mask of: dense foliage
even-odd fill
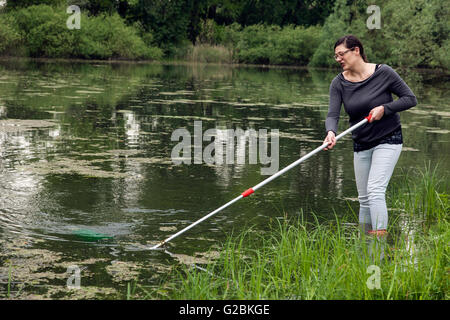
[[[66,22],[69,16],[64,10],[46,5],[34,5],[28,7],[15,10],[0,16],[2,23],[5,27],[0,33],[1,44],[0,51],[10,53],[14,43],[16,49],[21,46],[28,56],[35,57],[62,58],[78,58],[99,59],[116,58],[139,59],[160,59],[163,55],[159,48],[150,46],[144,42],[137,29],[126,25],[117,13],[109,15],[103,14],[96,16],[81,15],[82,28],[72,30],[67,27]]]
[[[346,34],[355,34],[363,41],[369,61],[390,64],[394,66],[450,68],[449,40],[450,28],[448,23],[449,7],[439,0],[379,0],[375,1],[357,0],[287,0],[236,0],[174,0],[170,1],[154,0],[10,0],[0,11],[0,54],[15,55],[28,55],[34,57],[71,57],[93,59],[123,58],[130,59],[158,59],[164,58],[195,60],[210,62],[300,65],[327,67],[336,66],[333,56],[333,45],[338,38]],[[80,7],[82,14],[81,30],[68,30],[66,22],[70,15],[65,11],[70,3]],[[380,9],[380,29],[369,29],[367,23],[372,14],[368,9],[369,5],[377,5]]]
[[[375,1],[381,10],[381,29],[367,29],[366,22],[370,14],[366,12],[369,1],[358,1],[336,0],[334,11],[327,19],[323,27],[319,46],[311,61],[311,66],[329,66],[335,64],[332,54],[334,42],[344,34],[356,34],[364,44],[369,61],[386,63],[397,66],[418,67],[439,67],[450,69],[449,41],[450,27],[448,20],[450,9],[443,2],[436,0],[403,0],[391,1],[383,0]]]

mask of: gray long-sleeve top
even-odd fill
[[[344,104],[344,109],[348,113],[350,125],[354,125],[368,115],[371,109],[378,106],[384,105],[384,115],[380,120],[369,123],[353,131],[352,137],[355,142],[362,143],[371,143],[384,137],[400,127],[400,118],[397,112],[403,111],[409,109],[417,104],[417,99],[411,90],[399,75],[389,65],[381,64],[369,78],[359,82],[353,82],[346,80],[341,73],[334,78],[330,86],[330,94],[329,109],[325,125],[326,132],[331,131],[337,133],[339,117],[342,103]],[[400,98],[394,101],[392,97],[392,92]]]

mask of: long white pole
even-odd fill
[[[261,187],[270,182],[291,169],[314,155],[322,150],[328,146],[328,143],[324,143],[306,155],[299,159],[289,165],[253,187],[248,189],[240,195],[227,203],[220,207],[183,229],[154,246],[149,249],[154,250],[177,237],[203,221],[214,215],[219,212],[236,202],[243,198],[248,196]],[[347,134],[353,131],[369,121],[371,116],[370,115],[340,134],[336,136],[336,140],[338,140]]]

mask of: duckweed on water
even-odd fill
[[[110,265],[106,267],[107,273],[111,275],[113,279],[113,281],[118,282],[129,281],[139,276],[140,271],[143,267],[133,262],[117,261],[113,261]]]
[[[125,150],[120,153],[116,150],[105,154],[109,157],[105,159],[98,159],[88,160],[63,157],[49,161],[45,160],[37,161],[22,165],[17,165],[16,168],[19,172],[30,172],[41,175],[56,174],[77,174],[82,176],[100,178],[127,178],[142,179],[142,176],[138,175],[134,175],[128,172],[120,172],[116,170],[112,171],[103,170],[96,166],[101,163],[115,160],[113,157],[129,154],[135,154],[132,152],[126,153]],[[171,165],[172,163],[171,159],[154,157],[148,158],[137,158],[127,157],[128,163],[154,164],[167,165]],[[80,155],[90,156],[90,153]],[[101,155],[103,154],[97,154],[97,156]]]
[[[7,120],[0,120],[0,132],[10,133],[13,132],[20,132],[33,130],[41,128],[49,128],[57,125],[53,122],[42,120],[28,120],[10,119]]]

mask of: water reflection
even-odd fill
[[[127,144],[129,148],[133,148],[139,146],[140,130],[140,123],[137,121],[135,113],[132,111],[124,110],[119,111],[122,113],[124,120],[124,125],[126,138],[127,140]]]
[[[0,105],[0,118],[5,118],[7,116],[6,107],[7,106]]]

